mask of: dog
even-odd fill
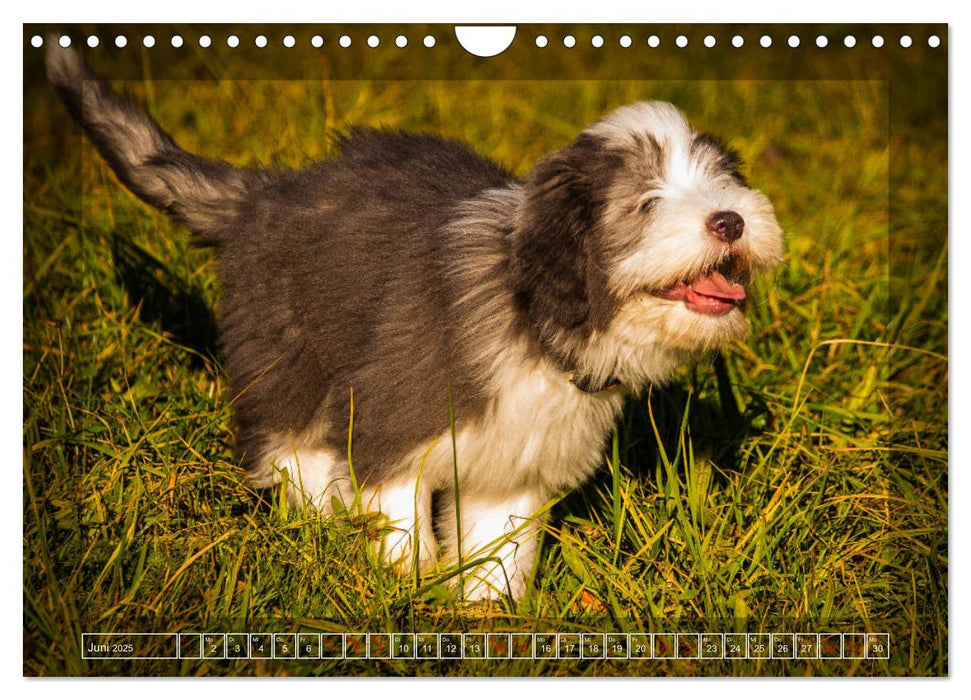
[[[430,135],[358,128],[336,138],[340,156],[299,170],[245,169],[186,153],[142,108],[111,90],[73,49],[53,45],[46,56],[48,77],[83,130],[126,188],[192,230],[201,243],[217,248],[223,295],[218,314],[225,367],[235,394],[235,425],[238,456],[257,488],[286,482],[288,500],[328,514],[341,503],[381,514],[388,524],[379,546],[389,564],[427,569],[437,561],[480,563],[466,572],[464,587],[468,600],[525,594],[546,503],[585,482],[603,462],[604,443],[629,393],[669,380],[676,369],[746,334],[745,302],[748,277],[781,263],[783,234],[767,197],[748,186],[736,154],[712,136],[694,131],[680,111],[665,102],[641,102],[621,107],[579,133],[574,142],[541,158],[522,180],[460,143]]]

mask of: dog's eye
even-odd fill
[[[654,207],[660,198],[658,197],[653,197],[643,201],[639,204],[638,209],[640,213],[645,214],[649,213]]]

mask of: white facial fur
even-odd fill
[[[625,169],[612,184],[604,217],[605,235],[634,244],[621,246],[607,263],[610,292],[624,302],[608,329],[593,339],[584,360],[586,369],[596,375],[598,367],[609,368],[613,375],[634,385],[667,379],[674,367],[687,361],[695,354],[718,347],[747,333],[747,323],[740,308],[716,317],[691,311],[681,302],[647,294],[694,277],[732,255],[750,272],[775,267],[782,259],[782,233],[768,199],[760,192],[746,187],[719,163],[722,153],[707,144],[695,144],[697,135],[680,112],[668,103],[648,102],[622,107],[591,127],[587,133],[605,139],[605,147],[624,151],[632,167]],[[744,234],[732,244],[718,238],[707,230],[706,222],[715,212],[734,211],[744,219]],[[654,200],[648,212],[638,210],[640,203]]]
[[[635,152],[646,147],[653,150],[651,143],[634,137],[650,135],[660,147],[660,153],[644,153],[644,159],[652,160],[660,156],[658,179],[639,183],[621,179],[614,188],[605,216],[607,227],[640,227],[643,231],[640,246],[614,262],[611,272],[612,291],[625,296],[645,286],[664,287],[705,269],[725,256],[730,246],[708,233],[704,222],[717,211],[736,211],[745,222],[744,235],[731,247],[755,269],[771,268],[782,261],[782,235],[770,202],[762,193],[742,186],[730,174],[718,169],[714,154],[706,148],[691,149],[695,133],[681,113],[668,103],[649,102],[622,107],[589,129],[589,133],[607,138],[607,147],[625,147]],[[658,198],[649,214],[630,217],[631,190],[638,193],[638,200]]]

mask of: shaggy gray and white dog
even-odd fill
[[[745,334],[745,283],[750,272],[774,267],[782,258],[782,234],[767,197],[747,186],[735,155],[710,136],[696,133],[675,107],[654,101],[622,107],[580,133],[573,143],[540,159],[522,181],[462,144],[432,136],[358,129],[339,139],[341,157],[297,171],[243,169],[186,153],[143,111],[98,79],[74,50],[54,46],[47,53],[48,75],[92,142],[131,192],[188,226],[202,242],[218,247],[223,296],[219,311],[225,367],[238,396],[235,415],[239,455],[256,486],[277,484],[286,469],[291,500],[329,512],[335,497],[351,504],[355,480],[363,506],[386,517],[390,526],[381,548],[389,562],[431,564],[441,552],[446,560],[492,555],[465,583],[468,597],[521,596],[534,559],[543,504],[586,480],[603,461],[604,441],[623,405],[625,393],[667,380],[678,367]],[[352,435],[353,475],[347,464],[349,431]],[[454,410],[455,440],[451,439],[450,408]]]

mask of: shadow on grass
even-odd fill
[[[684,441],[690,441],[694,454],[708,460],[718,467],[714,472],[715,479],[720,473],[741,471],[739,450],[743,445],[766,430],[765,426],[772,424],[773,418],[766,403],[757,395],[746,396],[746,409],[740,408],[733,392],[725,359],[720,352],[713,357],[713,368],[717,383],[717,398],[712,395],[700,399],[691,389],[679,384],[653,387],[649,393],[629,398],[619,422],[619,462],[637,479],[653,483],[661,458],[661,449],[672,461],[676,460]],[[609,483],[612,477],[608,469],[599,470],[588,486]],[[584,488],[562,501],[557,510],[579,506],[574,497],[583,498]],[[682,458],[678,463],[678,472],[683,478],[686,464]]]
[[[160,261],[123,235],[115,232],[112,237],[112,256],[117,277],[144,322],[150,324],[155,323],[177,343],[195,351],[189,358],[194,366],[202,365],[205,357],[215,359],[218,353],[217,328],[214,313],[200,291],[174,273]]]
[[[744,411],[740,408],[733,392],[724,356],[719,352],[713,357],[713,367],[717,383],[717,397],[699,398],[692,390],[678,384],[655,388],[647,395],[631,399],[625,409],[621,422],[620,458],[622,463],[638,478],[651,480],[659,459],[659,446],[673,460],[680,450],[682,441],[690,440],[696,455],[703,456],[724,471],[739,471],[739,448],[753,438],[765,431],[758,424],[771,422],[768,406],[756,395],[746,397],[748,405]]]

